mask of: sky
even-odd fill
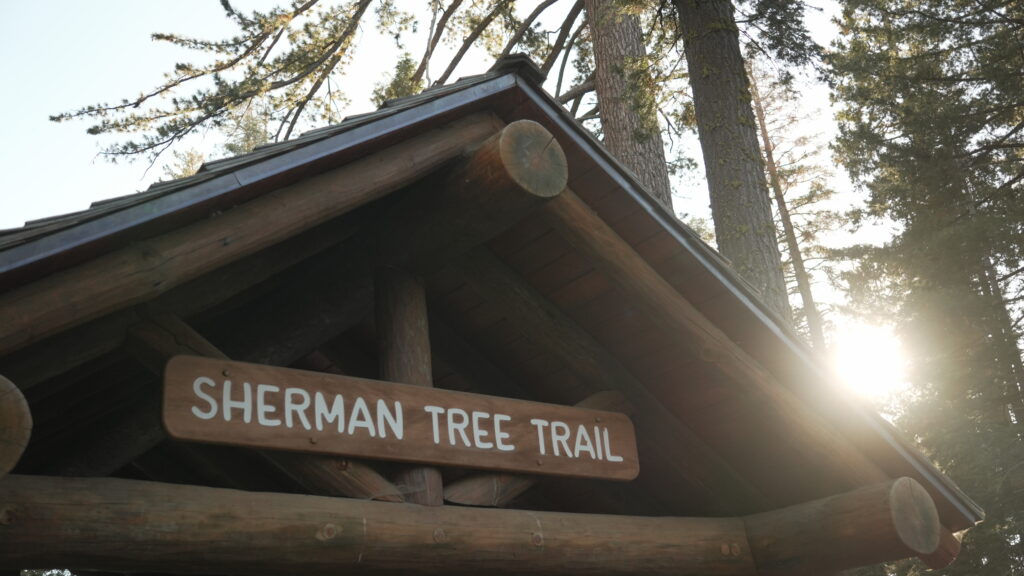
[[[7,110],[0,146],[0,229],[19,227],[29,220],[86,209],[94,201],[144,190],[163,175],[163,165],[174,160],[168,155],[151,168],[145,160],[112,164],[97,154],[114,140],[86,134],[89,121],[51,122],[49,116],[99,102],[115,102],[159,85],[165,72],[177,61],[194,61],[193,55],[169,44],[151,41],[152,32],[167,32],[205,38],[225,38],[236,31],[224,15],[217,0],[56,0],[29,2],[0,1],[0,69],[6,89],[0,91],[0,109]],[[374,109],[368,98],[380,75],[396,59],[392,40],[379,36],[372,26],[363,26],[356,41],[357,53],[341,88],[352,101],[346,115]],[[676,211],[708,217],[708,200],[700,174],[676,187]],[[830,18],[837,13],[837,4],[831,0],[817,0],[824,10],[809,13],[809,28],[820,43],[827,44],[835,34]],[[834,130],[826,87],[820,85],[807,87],[807,107],[820,110],[817,127]],[[453,77],[484,72],[491,64],[485,55],[469,56]],[[863,231],[856,238],[843,231],[833,241],[840,244],[860,240],[879,241],[889,233],[883,228]],[[191,138],[183,146],[209,150],[221,141],[218,133],[206,133]],[[858,197],[837,166],[837,185],[843,192],[840,206],[856,204]],[[268,9],[282,0],[235,0],[233,4],[238,10]],[[415,56],[425,44],[425,21],[418,34],[404,39]],[[819,299],[833,302],[842,296],[824,287]],[[448,61],[442,53],[434,69],[435,76]],[[532,8],[533,3],[523,1],[520,10]],[[692,156],[700,157],[694,140]]]
[[[0,53],[7,55],[0,65],[9,89],[0,91],[0,109],[8,111],[4,138],[0,139],[0,229],[18,227],[28,220],[86,209],[92,201],[141,191],[164,175],[163,165],[174,160],[167,153],[152,167],[144,160],[112,164],[98,154],[115,139],[87,135],[88,119],[54,124],[48,117],[99,102],[116,102],[157,86],[176,61],[193,61],[193,53],[149,38],[152,32],[168,32],[205,38],[225,38],[236,31],[224,15],[217,0],[103,0],[96,2],[65,0],[26,2],[0,1]],[[359,113],[374,109],[368,98],[383,69],[380,62],[396,52],[391,41],[378,35],[372,26],[363,26],[356,44],[357,53],[343,87],[351,102],[347,113]],[[676,210],[707,217],[707,200],[699,175],[679,184]],[[820,35],[819,41],[828,42],[832,9],[812,14],[811,29]],[[195,135],[179,148],[209,149],[221,140],[217,132]],[[483,56],[470,57],[461,66],[455,76],[485,72],[490,62]],[[238,10],[269,9],[281,0],[234,0]],[[405,39],[414,54],[425,42],[423,30]],[[810,98],[827,113],[827,91],[819,87]],[[433,68],[441,68],[447,61],[441,56]],[[358,55],[375,54],[371,59]]]

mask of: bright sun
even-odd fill
[[[832,346],[832,357],[833,365],[843,384],[850,390],[867,399],[875,401],[883,401],[906,387],[905,376],[905,362],[900,341],[889,328],[859,323],[852,323],[840,327],[834,334]]]

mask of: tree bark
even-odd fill
[[[610,0],[585,0],[596,66],[595,75],[597,96],[601,109],[601,121],[604,134],[603,144],[613,156],[637,175],[642,185],[668,210],[672,210],[671,191],[662,138],[654,107],[644,107],[641,99],[651,95],[646,93],[651,78],[646,68],[646,53],[639,22],[636,16],[623,13],[617,7],[618,3]]]
[[[791,575],[818,574],[936,551],[940,527],[933,502],[921,486],[904,478],[784,509],[741,518],[672,518],[419,506],[311,496],[250,492],[116,479],[80,479],[10,476],[0,480],[0,569],[47,565],[115,571],[273,575],[285,573],[316,574],[556,574]]]
[[[784,195],[774,155],[774,147],[767,126],[765,110],[755,78],[751,77],[751,89],[754,107],[762,139],[765,160],[770,183],[783,228],[785,239],[793,266],[795,279],[802,301],[812,346],[819,351],[824,351],[826,347],[821,318],[814,300],[810,284],[810,279],[805,267],[802,254]]]
[[[750,101],[750,94],[735,21],[733,5],[729,0],[674,0],[683,39],[710,196],[710,200],[719,252],[732,262],[734,269],[759,292],[765,304],[787,322],[791,318],[769,200]]]

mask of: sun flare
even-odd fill
[[[883,401],[906,387],[905,376],[905,360],[901,344],[890,328],[856,322],[841,327],[835,332],[832,345],[832,359],[834,368],[844,386],[856,394],[870,400]]]

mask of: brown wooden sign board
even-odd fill
[[[320,373],[191,356],[175,356],[165,368],[163,419],[169,436],[179,439],[246,446],[537,474],[627,480],[637,477],[639,470],[634,427],[629,418],[623,414]]]

